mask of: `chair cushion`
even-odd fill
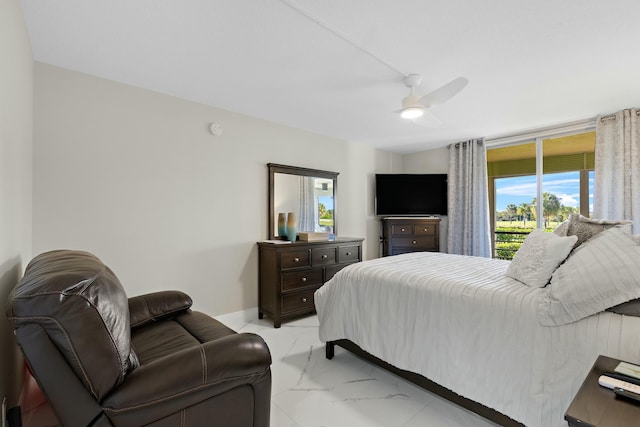
[[[131,347],[128,301],[126,294],[115,274],[96,257],[88,252],[65,250],[57,250],[38,255],[27,266],[24,277],[18,284],[10,297],[7,312],[8,317],[15,323],[17,328],[24,324],[35,323],[41,325],[80,379],[99,401],[111,390],[122,382],[130,367]]]
[[[132,330],[132,347],[134,347],[142,365],[191,347],[199,346],[203,343],[214,341],[227,336],[237,334],[233,330],[216,320],[200,312],[194,311],[188,311],[178,314],[172,318],[164,321],[149,323]]]

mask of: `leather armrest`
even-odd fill
[[[176,352],[139,367],[127,375],[125,379],[101,404],[110,418],[123,417],[138,425],[146,424],[149,420],[145,418],[151,413],[156,419],[176,411],[244,384],[251,384],[270,372],[271,357],[268,347],[261,337],[255,334],[244,333],[231,335]]]
[[[133,328],[174,314],[178,312],[186,310],[190,308],[192,304],[191,298],[186,294],[182,292],[173,290],[174,291],[164,291],[146,294],[134,297],[128,299],[130,319],[130,327]]]

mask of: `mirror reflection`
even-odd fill
[[[334,172],[269,163],[269,208],[268,212],[269,224],[269,238],[284,238],[288,236],[278,234],[278,214],[282,213],[286,216],[290,212],[294,212],[296,219],[296,227],[298,232],[317,232],[337,235],[336,216],[336,198],[338,173]]]
[[[301,176],[279,173],[275,173],[274,178],[274,232],[276,237],[285,237],[278,236],[277,215],[283,213],[294,212],[296,215],[298,231],[334,233],[334,202],[333,183],[332,179],[307,176]]]

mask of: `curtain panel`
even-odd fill
[[[448,252],[454,254],[491,257],[490,219],[489,212],[486,148],[482,139],[474,139],[449,146],[448,199],[448,223],[447,242]]]
[[[639,118],[640,109],[633,108],[620,111],[611,116],[599,116],[596,121],[594,212],[595,218],[610,219],[625,219],[632,220],[634,233],[640,233],[640,133]]]

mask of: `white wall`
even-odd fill
[[[411,154],[403,155],[402,164],[403,173],[448,173],[449,152],[447,147],[430,150]]]
[[[33,62],[30,44],[20,6],[19,0],[1,0],[0,5],[0,402],[6,395],[9,407],[17,406],[18,402],[21,364],[11,327],[4,313],[8,295],[22,275],[24,265],[31,258],[32,165],[33,85]]]
[[[378,234],[373,225],[371,182],[375,172],[399,171],[400,156],[359,145],[298,130],[41,63],[35,64],[34,192],[33,253],[59,248],[81,249],[93,252],[116,272],[130,295],[165,289],[181,289],[193,297],[196,309],[215,315],[256,307],[258,266],[256,241],[267,238],[267,162],[339,171],[337,204],[339,236],[366,237],[365,258],[375,257]],[[215,121],[224,126],[222,137],[215,137],[208,132],[208,124]]]

